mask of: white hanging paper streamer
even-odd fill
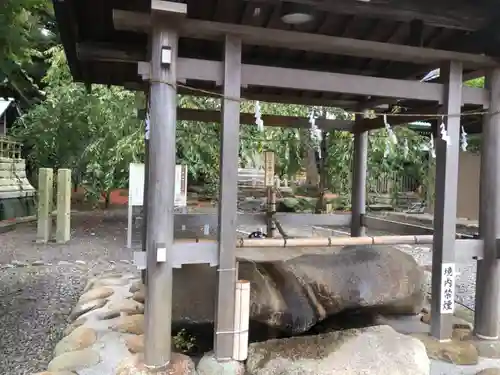
[[[397,138],[387,119],[387,115],[383,115],[384,123],[389,138],[393,144],[397,144],[398,143]]]
[[[314,111],[315,110],[312,110],[309,115],[309,123],[311,124],[310,135],[316,149],[319,154],[319,157],[321,157],[321,149],[320,145],[322,138],[321,130],[317,127],[316,122],[316,117]]]
[[[467,151],[468,142],[467,138],[467,134],[465,131],[463,125],[461,128],[461,148],[463,152]]]
[[[335,113],[331,112],[330,114],[330,112],[326,112],[326,119],[331,120],[336,120],[337,117]]]
[[[440,127],[440,129],[441,139],[447,143],[447,147],[451,145],[451,139],[447,132],[446,126],[444,122],[444,117],[442,117],[442,121]]]
[[[391,144],[389,140],[387,139],[386,141],[384,153],[384,158],[386,158],[390,155],[391,149]]]
[[[255,122],[259,131],[262,132],[264,131],[264,123],[261,117],[262,117],[261,113],[260,102],[258,101],[256,101],[255,106]]]
[[[404,158],[407,159],[409,152],[408,139],[405,138],[404,147]]]
[[[429,151],[431,154],[432,158],[436,158],[436,156],[434,140],[433,134],[431,134],[431,136],[429,144]]]
[[[145,123],[145,139],[148,140],[149,140],[150,136],[150,120],[149,113],[146,114]]]

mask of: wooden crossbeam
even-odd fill
[[[407,62],[426,65],[431,64],[438,65],[443,62],[452,61],[460,61],[466,67],[482,68],[498,66],[499,62],[493,58],[483,55],[441,50],[356,39],[274,29],[272,31],[266,28],[190,19],[186,19],[179,23],[179,32],[181,36],[191,38],[222,41],[226,35],[231,34],[238,35],[244,44],[314,52],[385,60]],[[149,32],[151,21],[149,14],[113,9],[113,20],[115,29]]]

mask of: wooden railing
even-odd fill
[[[0,136],[0,158],[21,159],[21,153],[22,143],[17,142],[10,137]]]

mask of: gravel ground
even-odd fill
[[[35,244],[36,224],[25,224],[17,226],[15,230],[0,235],[0,374],[21,375],[45,370],[52,357],[54,346],[60,339],[70,311],[75,304],[89,278],[109,270],[126,271],[135,271],[131,263],[132,255],[130,250],[125,248],[125,239],[126,217],[122,212],[77,213],[72,219],[72,234],[70,243],[63,245],[51,244],[47,245]]]

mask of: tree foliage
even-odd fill
[[[41,53],[52,46],[57,41],[53,16],[52,6],[49,0],[3,0],[0,4],[0,89],[5,96],[14,96],[22,100],[25,106],[30,104],[34,100],[38,99],[43,95],[38,88],[39,79],[43,76],[45,69],[44,60]]]
[[[143,128],[136,115],[135,94],[119,88],[95,85],[89,93],[82,84],[72,82],[63,50],[59,47],[55,47],[46,52],[50,67],[42,81],[45,85],[46,96],[44,101],[34,106],[25,115],[20,118],[13,130],[13,135],[23,142],[28,151],[28,161],[36,167],[72,168],[74,184],[83,183],[89,192],[97,196],[118,187],[127,187],[128,163],[142,160],[144,152],[144,148],[141,136]]]

